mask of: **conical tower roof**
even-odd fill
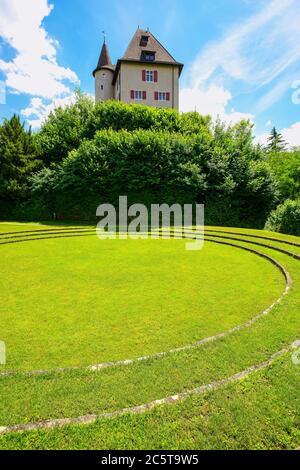
[[[105,40],[104,40],[100,55],[96,69],[92,72],[95,77],[95,73],[99,70],[104,69],[108,69],[113,71],[116,69],[115,68],[112,63],[111,60],[109,52],[108,47]]]

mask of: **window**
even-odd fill
[[[138,101],[146,100],[147,98],[147,96],[146,91],[135,90],[131,90],[131,99]]]
[[[141,56],[141,60],[148,62],[154,62],[155,60],[155,52],[145,51],[143,51]]]
[[[154,82],[154,72],[149,70],[147,70],[146,73],[146,82]]]
[[[146,47],[148,44],[149,36],[143,35],[141,36],[140,45],[142,47]]]
[[[170,93],[168,92],[155,92],[155,100],[158,101],[170,101]]]
[[[142,73],[142,80],[145,82],[157,82],[158,80],[158,74],[156,70],[143,70]]]

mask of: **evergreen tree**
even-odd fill
[[[30,128],[27,132],[17,115],[14,115],[10,120],[6,119],[0,128],[0,199],[9,200],[17,200],[25,196],[27,189],[27,177],[40,167],[40,162],[36,159],[35,144],[35,140]]]
[[[267,149],[272,152],[282,152],[286,150],[286,143],[283,138],[282,134],[281,134],[277,131],[275,127],[274,126],[270,134],[268,141]]]

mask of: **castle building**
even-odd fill
[[[105,38],[102,48],[97,66],[93,73],[95,81],[95,98],[96,102],[114,99],[120,101],[128,103],[139,103],[150,106],[162,108],[178,109],[179,103],[179,79],[184,65],[176,61],[171,55],[153,35],[149,30],[143,30],[138,28],[131,41],[123,57],[117,61],[116,65],[112,64]]]

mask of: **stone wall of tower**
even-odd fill
[[[112,84],[113,76],[114,74],[112,70],[103,68],[95,72],[95,99],[96,103],[100,101],[108,101],[106,100],[114,99],[115,95],[115,90]]]

